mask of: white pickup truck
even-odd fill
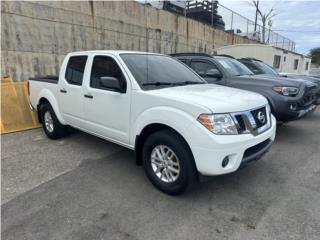
[[[231,173],[248,162],[258,159],[269,150],[275,137],[276,121],[270,111],[267,100],[259,94],[207,83],[184,64],[166,55],[139,52],[119,51],[86,51],[70,53],[66,56],[62,64],[59,77],[34,78],[29,80],[30,100],[31,107],[38,110],[39,119],[47,136],[55,140],[66,135],[70,126],[121,145],[135,151],[137,164],[143,164],[147,176],[156,187],[164,192],[172,195],[181,193],[198,181],[201,176],[210,176]]]

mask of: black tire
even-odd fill
[[[68,131],[68,127],[64,125],[61,124],[56,116],[55,112],[54,111],[49,103],[45,103],[40,106],[40,113],[42,125],[45,133],[50,139],[56,139],[61,138],[67,135]],[[51,116],[53,125],[53,129],[51,129],[46,125],[45,120],[45,115],[48,114]]]
[[[197,172],[194,161],[193,156],[186,142],[180,135],[175,132],[171,130],[162,130],[154,133],[149,136],[146,140],[143,147],[143,153],[142,155],[145,172],[147,176],[153,185],[161,191],[170,195],[176,195],[181,194],[192,187],[196,182],[197,176]],[[152,152],[156,147],[161,145],[169,147],[174,153],[177,157],[180,167],[180,171],[175,181],[171,182],[165,182],[158,177],[152,167],[151,160],[151,156]]]

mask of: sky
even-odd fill
[[[272,0],[260,0],[260,7],[263,12],[268,12],[273,6],[277,15],[273,18],[272,29],[278,33],[296,42],[296,51],[303,54],[307,54],[311,48],[320,47],[320,0],[311,0],[307,1],[303,0],[280,0],[276,1]],[[251,4],[252,0],[219,0],[220,4],[252,20],[255,18],[255,9]],[[235,19],[234,22],[242,22],[239,20]]]

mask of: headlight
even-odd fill
[[[293,87],[273,87],[272,89],[276,92],[282,95],[287,96],[296,96],[299,92],[299,88]]]
[[[214,133],[220,135],[227,135],[238,134],[238,132],[234,123],[234,122],[229,114],[202,114],[198,117],[198,121],[209,130]]]

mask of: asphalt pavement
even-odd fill
[[[46,138],[41,129],[3,135],[1,143],[2,151],[1,207],[2,237],[7,240],[35,239],[81,239],[85,240],[104,239],[188,239],[192,240],[221,239],[295,239],[318,240],[320,235],[320,110],[307,117],[278,127],[276,140],[270,152],[260,160],[232,174],[212,178],[212,180],[202,184],[192,191],[180,196],[174,197],[163,194],[153,187],[146,178],[142,167],[136,166],[133,152],[124,148],[98,138],[76,131],[66,138],[54,141]]]

